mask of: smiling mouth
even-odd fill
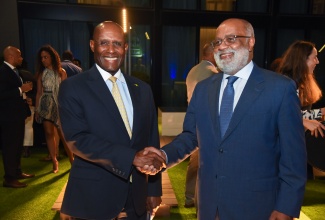
[[[231,53],[226,53],[220,54],[219,58],[220,56],[220,59],[224,59],[232,57],[234,54],[235,53],[229,52]]]
[[[104,57],[104,59],[110,61],[114,61],[118,59],[115,57]]]

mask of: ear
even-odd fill
[[[253,50],[255,43],[255,37],[251,37],[249,40],[248,45],[249,43],[249,51],[253,51]]]
[[[94,51],[94,41],[92,40],[90,40],[90,47],[92,51],[93,53]]]

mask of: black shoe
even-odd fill
[[[20,179],[26,179],[31,178],[35,176],[35,174],[31,174],[21,173],[20,176],[19,174],[17,178]]]
[[[22,188],[27,186],[27,184],[19,182],[18,180],[4,180],[3,185],[3,187],[18,188]]]

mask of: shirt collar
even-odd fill
[[[251,73],[254,66],[253,62],[251,60],[249,63],[240,70],[233,76],[235,76],[242,79],[248,80],[249,77]],[[224,73],[223,79],[227,78],[227,77],[231,75],[225,74]]]
[[[11,69],[14,69],[17,68],[7,62],[5,60],[4,63],[8,65]]]
[[[99,65],[95,64],[102,77],[104,81],[107,81],[112,75],[108,72],[101,68]],[[125,83],[125,79],[122,73],[121,72],[120,68],[115,74],[114,77],[115,77],[120,81],[123,83]]]

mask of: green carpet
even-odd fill
[[[30,158],[22,158],[21,162],[23,171],[27,173],[34,173],[36,177],[20,181],[29,184],[26,188],[15,189],[2,187],[2,182],[1,180],[0,195],[0,219],[3,220],[53,220],[51,219],[59,220],[59,214],[51,209],[59,194],[67,180],[70,167],[69,159],[63,155],[59,161],[59,171],[56,175],[52,173],[52,162],[42,162],[38,160],[47,155],[47,148],[32,148],[32,152]],[[4,175],[2,159],[2,155],[1,154],[0,172],[0,176]]]
[[[59,173],[55,174],[52,173],[52,164],[49,162],[42,162],[38,160],[47,155],[47,148],[32,148],[32,153],[30,158],[22,158],[22,167],[24,172],[36,174],[36,177],[21,181],[27,183],[28,187],[19,189],[15,189],[2,187],[2,181],[0,188],[0,220],[59,220],[59,214],[51,209],[58,196],[67,180],[70,168],[70,164],[67,157],[61,156],[59,163]],[[171,208],[171,213],[170,218],[154,218],[157,220],[180,220],[184,219],[189,220],[196,220],[195,208],[184,208],[185,195],[185,183],[186,171],[188,160],[185,161],[167,171],[174,189],[180,207]],[[320,220],[324,219],[325,213],[325,180],[313,180],[307,182],[304,204],[302,210],[311,220]],[[2,156],[0,159],[0,176],[3,176]]]

